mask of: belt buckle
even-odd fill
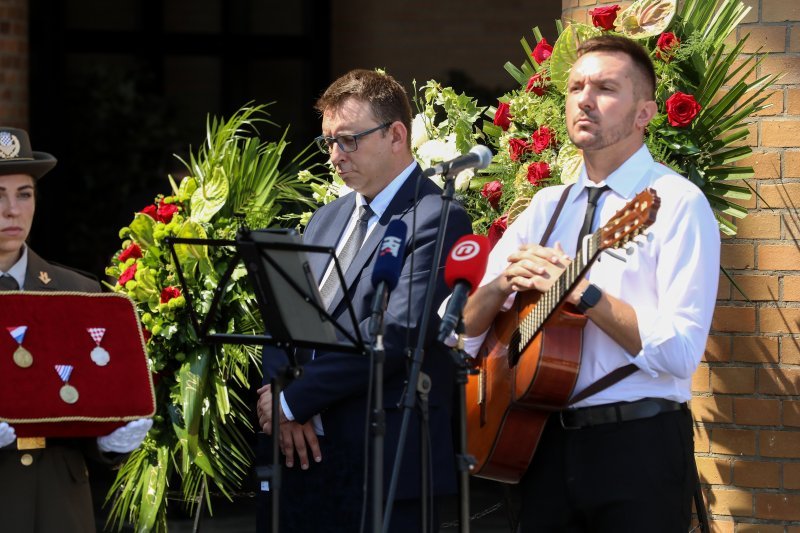
[[[17,450],[27,450],[42,449],[46,447],[46,437],[23,437],[21,438],[17,438]]]
[[[566,410],[563,410],[559,411],[559,419],[561,427],[565,430],[576,430],[581,429],[581,426],[570,426],[565,423],[563,415]]]

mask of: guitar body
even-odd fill
[[[541,330],[521,353],[517,354],[514,341],[521,321],[535,308],[540,293],[532,291],[517,294],[517,303],[509,311],[499,314],[487,335],[477,361],[478,374],[469,376],[467,386],[467,407],[468,451],[478,461],[472,475],[516,484],[527,470],[550,412],[561,409],[566,405],[575,385],[580,365],[582,332],[586,317],[559,307]]]

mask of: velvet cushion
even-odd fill
[[[142,332],[133,302],[124,295],[56,292],[11,292],[0,294],[0,421],[6,421],[15,428],[17,436],[72,437],[104,435],[134,419],[154,416],[155,398],[152,378],[148,368]],[[27,326],[21,345],[32,354],[33,363],[25,369],[15,363],[14,354],[20,345],[10,331],[20,326]],[[106,365],[100,366],[90,357],[100,332],[89,333],[89,328],[106,328],[99,345],[111,356]],[[67,383],[79,392],[77,402],[68,403],[62,399],[61,390],[65,383],[62,377],[66,365],[73,367]],[[62,366],[61,376],[56,369],[57,364]]]

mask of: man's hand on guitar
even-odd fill
[[[501,289],[507,294],[535,289],[541,292],[546,291],[558,277],[571,260],[562,249],[560,243],[556,243],[554,248],[548,248],[533,244],[523,245],[515,252],[508,257],[509,264],[500,278]]]

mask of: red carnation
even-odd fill
[[[491,247],[493,248],[503,235],[507,228],[507,222],[508,214],[505,214],[493,221],[489,228],[487,236]]]
[[[147,215],[154,219],[154,220],[157,219],[157,207],[154,205],[148,205],[139,212]]]
[[[509,140],[509,155],[512,161],[519,161],[522,156],[531,149],[531,145],[524,140],[519,138],[513,138]]]
[[[120,276],[118,280],[119,285],[124,287],[127,282],[133,280],[135,276],[137,269],[137,263],[134,263],[127,268]]]
[[[119,254],[118,259],[120,262],[124,262],[131,258],[142,258],[142,253],[141,248],[135,243],[131,243],[128,247]]]
[[[538,154],[547,148],[555,145],[555,137],[553,132],[546,126],[542,126],[533,133],[531,137],[532,141],[531,145],[534,152]]]
[[[683,93],[679,91],[670,96],[665,102],[668,120],[673,127],[684,127],[689,125],[702,108],[692,95]]]
[[[538,42],[531,54],[537,64],[542,64],[546,60],[552,55],[553,47],[547,42],[545,38],[542,38],[542,40]]]
[[[182,295],[179,287],[169,286],[162,289],[160,296],[160,303],[164,304],[177,297]]]
[[[481,195],[484,196],[492,207],[492,208],[497,209],[502,195],[502,182],[495,180],[484,184],[481,190]]]
[[[175,204],[167,204],[162,202],[159,206],[157,212],[157,220],[166,224],[168,224],[172,219],[175,213],[177,213],[179,209]]]
[[[503,131],[505,131],[509,128],[511,121],[512,117],[510,114],[510,107],[508,103],[499,103],[494,117],[493,123],[498,126],[502,128]]]
[[[529,80],[526,87],[526,92],[534,92],[536,95],[541,96],[545,93],[548,85],[549,84],[545,83],[551,79],[548,77],[543,77],[541,73],[535,73]]]
[[[538,186],[542,184],[542,182],[550,177],[551,171],[549,164],[545,162],[534,162],[529,165],[527,172],[527,180],[534,186]]]
[[[656,57],[667,62],[671,59],[680,43],[680,39],[677,38],[673,32],[664,32],[659,37],[656,44],[657,49],[656,52]]]
[[[620,6],[618,5],[612,5],[610,6],[606,6],[598,7],[589,11],[592,18],[593,25],[607,31],[614,29],[614,25]]]

